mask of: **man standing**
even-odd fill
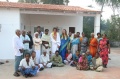
[[[15,73],[13,75],[17,77],[21,75],[18,74],[18,70],[21,59],[22,61],[23,50],[24,46],[23,48],[23,44],[20,38],[20,34],[21,34],[20,30],[16,30],[15,32],[16,34],[13,39],[13,46],[15,54]]]
[[[42,50],[46,50],[47,54],[49,55],[51,51],[50,49],[51,45],[50,40],[50,36],[48,34],[49,30],[47,29],[45,29],[45,34],[43,34],[41,39],[42,41]]]
[[[24,49],[23,58],[25,55],[25,53],[29,53],[29,46],[30,38],[29,38],[27,34],[26,36],[26,31],[24,29],[22,32],[22,36],[21,34],[20,37],[24,45]]]
[[[27,34],[28,35],[30,39],[29,46],[30,52],[32,52],[33,44],[33,39],[31,35],[31,31],[28,31]]]
[[[80,32],[78,32],[76,34],[78,39],[79,37],[80,39]]]
[[[102,41],[101,33],[97,33],[97,36],[98,44],[101,39]]]
[[[41,32],[41,27],[39,26],[37,27],[37,31],[39,34],[39,38],[41,38],[43,34],[42,30]]]

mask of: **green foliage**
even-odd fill
[[[111,17],[111,19],[110,26],[107,32],[105,33],[107,34],[109,39],[112,41],[120,41],[120,17],[118,16],[115,16]]]
[[[37,3],[39,1],[37,0],[18,0],[18,2],[22,2],[29,3]]]
[[[94,17],[83,17],[83,31],[86,35],[89,39],[90,38],[90,34],[94,32]]]
[[[70,0],[18,0],[18,2],[33,3],[38,3],[43,2],[43,4],[50,4],[63,5],[68,5],[69,1]]]
[[[69,1],[70,0],[42,0],[40,1],[44,3],[42,4],[50,4],[63,5],[68,5]]]
[[[119,12],[120,8],[120,0],[95,0],[98,4],[102,6],[102,10],[104,6],[104,5],[109,6],[112,10],[115,16],[115,14],[116,10],[120,15],[120,10]]]

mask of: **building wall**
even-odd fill
[[[14,53],[12,41],[14,34],[15,36],[15,31],[16,29],[20,29],[20,14],[18,9],[12,9],[0,8],[0,23],[1,27],[0,38],[0,59],[14,59]]]
[[[76,27],[76,33],[78,31],[82,32],[83,29],[82,28],[83,23],[82,22],[82,17],[80,16],[71,16],[57,15],[43,15],[35,14],[37,15],[30,14],[32,15],[28,14],[21,14],[21,27],[22,25],[21,29],[24,29],[24,25],[25,26],[25,30],[28,30],[26,31],[31,30],[33,35],[34,31],[34,27],[41,26],[45,28],[46,30],[46,28],[50,30],[51,33],[54,26],[55,28],[56,26],[60,28],[60,30],[65,29],[66,29],[68,33],[69,30],[69,27]]]

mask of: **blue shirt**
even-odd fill
[[[87,56],[88,64],[91,65],[92,63],[92,56],[90,55]]]

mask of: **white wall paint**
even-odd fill
[[[55,28],[56,26],[61,28],[62,29],[66,29],[68,33],[69,31],[69,27],[76,27],[76,33],[78,31],[82,32],[83,29],[82,28],[83,23],[82,22],[82,16],[71,16],[57,15],[45,15],[35,14],[37,15],[31,14],[21,14],[21,23],[22,27],[23,25],[27,26],[26,30],[29,31],[27,30],[31,30],[33,34],[34,27],[37,26],[43,26],[46,30],[46,28],[50,30],[51,33],[54,26]]]
[[[97,37],[97,33],[100,32],[100,14],[96,14],[95,18],[94,27],[94,31],[95,37]]]
[[[15,36],[15,31],[16,29],[20,29],[20,13],[18,9],[10,9],[0,8],[0,23],[2,27],[1,29],[0,36],[0,59],[14,59],[14,53],[12,41],[14,34]]]

